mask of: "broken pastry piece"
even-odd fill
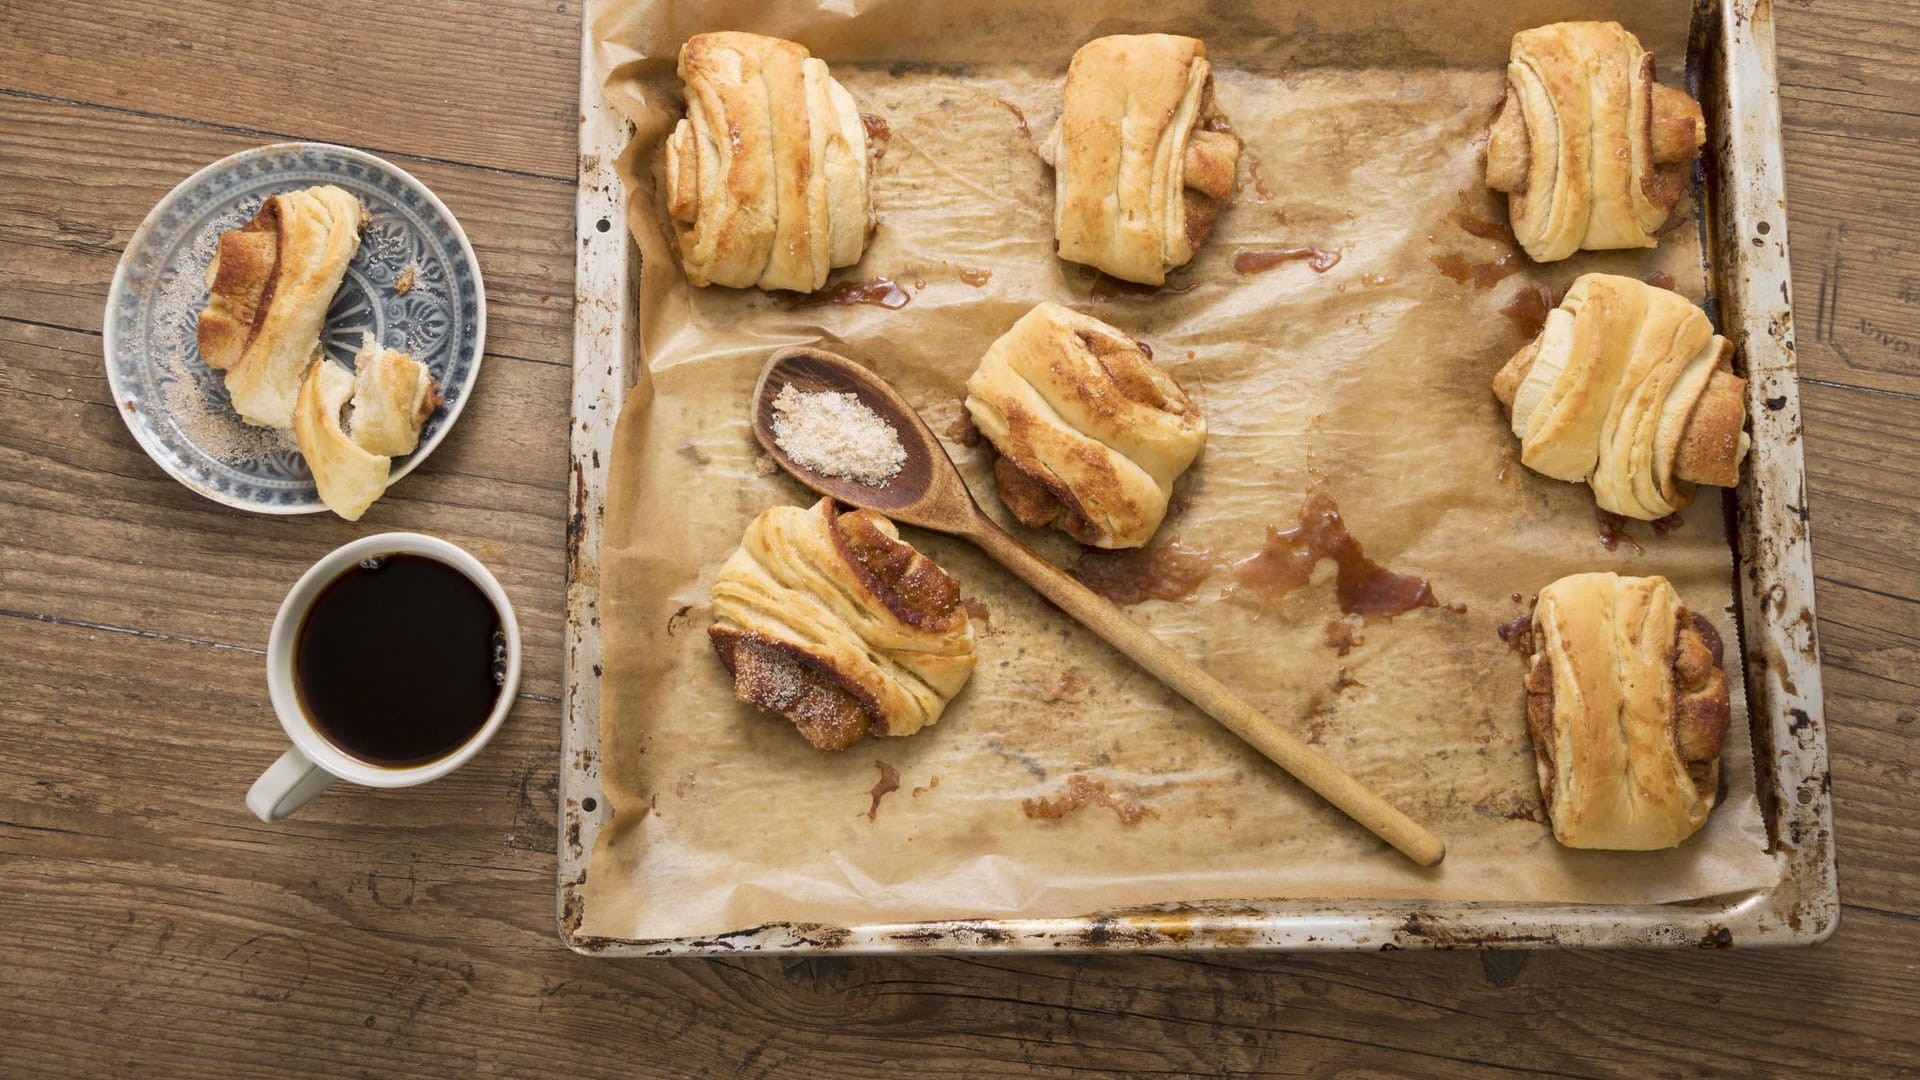
[[[1744,430],[1746,381],[1731,371],[1732,344],[1715,332],[1703,311],[1679,294],[1627,277],[1589,273],[1577,279],[1537,337],[1514,355],[1493,380],[1494,393],[1510,412],[1512,430],[1521,440],[1521,461],[1532,470],[1564,481],[1589,483],[1601,509],[1639,520],[1657,520],[1690,504],[1698,484],[1734,486],[1749,443]]]
[[[739,547],[722,566],[712,589],[714,622],[709,631],[711,643],[733,678],[738,699],[785,716],[814,747],[843,750],[866,736],[907,736],[938,720],[949,701],[966,683],[976,663],[975,634],[955,580],[901,539],[890,520],[865,510],[842,514],[831,500],[823,499],[809,509],[786,506],[766,510],[749,525]]]
[[[1162,285],[1168,270],[1188,263],[1212,229],[1217,214],[1232,193],[1241,143],[1217,108],[1204,41],[1163,34],[1104,36],[1081,47],[1071,61],[1063,94],[1063,113],[1040,152],[1056,173],[1055,229],[1058,253],[1063,259],[1092,266],[1114,277],[1150,285]]]
[[[1609,573],[1582,573],[1563,578],[1541,590],[1533,617],[1534,651],[1526,681],[1527,713],[1541,790],[1557,841],[1569,847],[1620,850],[1656,850],[1676,846],[1700,828],[1717,802],[1720,759],[1730,719],[1729,691],[1719,635],[1706,619],[1686,608],[1666,578],[1628,578]]]
[[[358,246],[367,212],[354,195],[330,184],[268,197],[247,225],[220,235],[216,255],[207,268],[210,300],[199,316],[197,336],[200,355],[210,367],[225,370],[225,383],[236,411],[248,424],[280,428],[292,426],[295,401],[310,362],[318,352],[326,313]]]
[[[1536,262],[1561,261],[1578,251],[1652,247],[1685,185],[1686,167],[1704,145],[1705,125],[1701,108],[1686,92],[1654,82],[1654,59],[1630,32],[1614,22],[1563,22],[1521,32],[1512,39],[1506,95],[1493,121],[1487,146],[1487,186],[1509,193],[1510,224],[1519,243]]]
[[[409,354],[380,346],[369,338],[355,358],[351,427],[351,437],[356,445],[372,454],[395,456],[409,454],[416,448],[424,422],[441,402],[437,383],[428,368]]]
[[[686,87],[687,112],[666,142],[664,170],[669,214],[682,266],[690,283],[810,292],[823,286],[831,269],[858,263],[874,224],[869,192],[869,158],[865,124],[851,95],[829,73],[827,65],[794,42],[750,33],[721,32],[696,35],[681,48],[677,70]]]
[[[292,424],[299,449],[308,464],[322,501],[342,519],[355,521],[384,493],[390,470],[390,457],[363,449],[344,431],[341,415],[354,391],[355,375],[330,360],[321,358],[311,361],[299,389]]]
[[[966,406],[976,427],[996,449],[995,477],[1002,500],[1024,525],[1059,528],[1084,544],[1108,549],[1143,547],[1165,518],[1174,481],[1189,467],[1205,444],[1206,424],[1200,410],[1172,377],[1153,363],[1148,348],[1111,325],[1047,301],[1034,308],[990,347],[967,384]]]

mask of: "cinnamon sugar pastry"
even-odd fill
[[[965,685],[975,665],[974,632],[956,581],[903,541],[889,520],[867,510],[841,514],[831,500],[823,499],[809,509],[785,506],[765,510],[749,526],[738,549],[723,563],[712,589],[714,620],[708,636],[734,680],[738,699],[786,716],[817,749],[843,750],[866,736],[906,736],[938,720],[950,699]]]
[[[1143,547],[1165,518],[1174,480],[1192,464],[1206,441],[1206,420],[1174,379],[1154,364],[1146,347],[1111,325],[1050,302],[1037,305],[991,346],[968,381],[966,405],[976,427],[996,448],[995,478],[1002,500],[1020,521],[1034,527],[1057,527],[1085,544],[1103,548]]]
[[[1167,270],[1186,264],[1210,232],[1220,208],[1232,193],[1241,143],[1218,110],[1204,41],[1163,34],[1105,36],[1081,46],[1071,61],[1065,85],[1061,119],[1043,145],[1041,154],[1056,171],[1055,230],[1060,258],[1093,266],[1115,277],[1151,285],[1163,284]]]
[[[1731,370],[1732,345],[1715,333],[1703,311],[1680,295],[1627,277],[1589,273],[1578,278],[1537,337],[1511,358],[1494,379],[1495,396],[1510,410],[1512,431],[1521,439],[1521,461],[1531,469],[1557,479],[1590,484],[1600,508],[1635,519],[1654,521],[1690,504],[1697,484],[1734,486],[1749,442],[1744,430],[1746,382]]]
[[[220,235],[216,255],[206,269],[211,299],[199,315],[197,335],[201,357],[210,367],[226,370],[225,383],[236,411],[249,425],[289,428],[296,399],[306,369],[318,350],[326,313],[356,250],[367,214],[357,198],[339,187],[324,185],[269,197],[246,226]]]
[[[1568,847],[1650,851],[1678,845],[1702,825],[1718,799],[1719,760],[1731,715],[1720,637],[1708,621],[1687,609],[1663,577],[1628,578],[1609,573],[1585,573],[1562,578],[1541,590],[1533,617],[1534,653],[1526,682],[1528,718],[1541,788],[1556,839]]]
[[[1630,32],[1614,22],[1563,22],[1520,32],[1512,40],[1505,98],[1493,122],[1487,147],[1487,186],[1509,193],[1510,222],[1517,240],[1536,262],[1563,260],[1577,251],[1651,247],[1682,192],[1686,168],[1704,144],[1705,126],[1701,108],[1686,92],[1654,82],[1654,59]]]
[[[424,423],[441,401],[438,385],[428,368],[407,353],[386,348],[368,339],[355,359],[351,425],[351,438],[357,446],[375,455],[400,456],[414,452]]]
[[[322,357],[311,361],[299,388],[292,424],[298,446],[309,467],[322,501],[341,518],[354,522],[384,493],[390,471],[390,457],[362,449],[343,429],[341,415],[354,391],[355,377],[342,366]]]
[[[692,284],[811,291],[821,288],[832,268],[858,263],[874,224],[870,196],[867,132],[853,97],[829,73],[827,65],[794,42],[750,33],[721,32],[695,35],[680,49],[678,70],[687,92],[687,116],[679,121],[665,145],[665,186],[676,245],[686,276]]]

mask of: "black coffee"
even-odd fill
[[[321,734],[339,749],[370,764],[392,767],[420,765],[444,757],[470,740],[490,716],[505,675],[505,641],[497,611],[481,589],[457,569],[429,557],[397,553],[364,561],[325,586],[311,607],[295,641],[294,679],[302,706]]]

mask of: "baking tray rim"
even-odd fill
[[[636,249],[625,233],[625,192],[613,166],[632,129],[603,96],[583,11],[575,326],[564,647],[565,688],[559,795],[557,922],[565,945],[584,956],[641,957],[808,951],[860,954],[965,952],[1241,949],[1260,950],[1530,947],[1706,947],[1814,944],[1833,935],[1839,916],[1823,701],[1813,606],[1813,576],[1794,351],[1772,14],[1768,0],[1700,0],[1695,9],[1717,85],[1707,102],[1716,164],[1708,242],[1723,330],[1733,339],[1747,368],[1753,452],[1734,501],[1738,614],[1759,787],[1782,880],[1772,888],[1662,905],[1356,900],[1242,900],[1156,906],[1064,918],[971,920],[841,927],[774,923],[710,936],[646,940],[599,937],[582,933],[585,873],[596,833],[611,814],[599,785],[600,551],[603,503],[614,428],[624,390],[624,352],[633,338]]]

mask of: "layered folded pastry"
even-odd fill
[[[1611,573],[1582,573],[1563,578],[1541,590],[1533,617],[1534,652],[1526,682],[1528,719],[1541,789],[1556,840],[1568,847],[1650,851],[1678,845],[1702,825],[1717,800],[1720,756],[1730,719],[1728,680],[1722,667],[1722,641],[1708,620],[1686,608],[1666,578],[1624,578]]]
[[[1653,247],[1686,182],[1686,167],[1704,144],[1705,127],[1701,106],[1683,91],[1654,81],[1654,59],[1619,23],[1567,21],[1520,32],[1512,40],[1505,98],[1492,124],[1487,149],[1487,186],[1509,193],[1510,222],[1517,240],[1536,262],[1563,260],[1577,251]]]
[[[309,467],[322,501],[344,520],[357,520],[386,490],[392,458],[415,450],[425,421],[441,401],[437,383],[426,366],[407,353],[381,347],[368,334],[350,372],[325,358],[314,359],[305,371],[298,393],[293,422],[296,442]]]
[[[289,428],[302,379],[319,348],[326,313],[357,248],[367,213],[356,197],[339,187],[324,185],[269,197],[246,226],[222,234],[206,273],[211,295],[197,322],[199,354],[209,366],[226,371],[225,383],[236,411],[249,425]]]
[[[1058,254],[1064,259],[1093,266],[1117,278],[1152,285],[1163,284],[1167,270],[1188,263],[1211,230],[1219,210],[1232,193],[1241,143],[1218,110],[1204,41],[1163,34],[1104,36],[1081,47],[1072,59],[1065,84],[1061,119],[1042,146],[1042,155],[1056,171],[1055,225]]]
[[[992,345],[967,383],[966,406],[975,425],[997,450],[994,473],[1001,498],[1017,519],[1030,526],[1059,528],[1084,544],[1104,549],[1145,546],[1164,519],[1175,480],[1189,467],[1205,443],[1206,425],[1200,410],[1172,377],[1155,365],[1146,346],[1104,322],[1048,302],[1035,307]]]
[[[695,35],[681,49],[677,68],[687,92],[687,113],[666,142],[664,172],[670,218],[684,272],[692,284],[811,291],[823,286],[831,268],[858,263],[874,224],[869,192],[869,161],[866,128],[853,98],[803,46],[785,40],[738,31]]]
[[[738,699],[785,716],[815,748],[845,750],[865,736],[907,736],[938,720],[949,701],[965,685],[975,665],[974,632],[956,581],[902,540],[892,522],[867,510],[841,514],[831,500],[823,499],[811,508],[774,507],[751,522],[738,549],[723,563],[712,589],[714,621],[708,635],[721,661],[732,674]]]
[[[1731,343],[1716,334],[1702,309],[1676,293],[1630,278],[1590,273],[1578,278],[1537,337],[1514,355],[1493,380],[1495,395],[1510,410],[1512,431],[1522,440],[1521,461],[1534,471],[1569,482],[1588,482],[1601,509],[1639,520],[1659,519],[1691,503],[1697,484],[1734,486],[1749,442],[1744,430],[1746,382],[1731,371]]]
[[[387,348],[368,340],[355,358],[350,437],[359,448],[378,455],[399,456],[411,453],[416,448],[424,423],[441,401],[437,383],[428,368],[407,353]]]

